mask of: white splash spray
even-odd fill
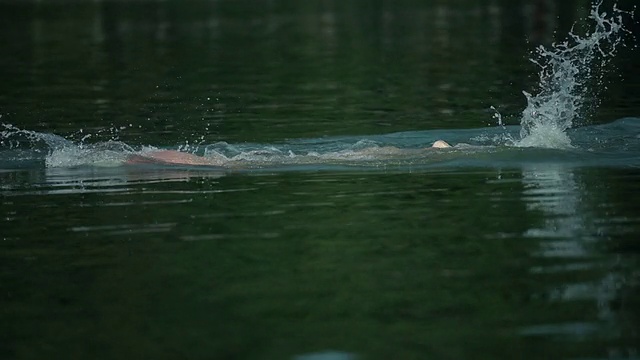
[[[537,147],[560,148],[571,147],[571,141],[564,131],[576,124],[577,120],[586,115],[587,105],[596,107],[598,101],[589,86],[594,80],[601,83],[602,75],[601,70],[615,54],[617,46],[621,44],[623,33],[630,32],[623,27],[623,16],[631,13],[620,10],[614,5],[611,15],[600,11],[602,0],[592,6],[589,17],[595,24],[594,28],[582,36],[577,35],[571,30],[568,39],[561,43],[553,43],[550,49],[541,46],[536,49],[535,56],[530,60],[539,67],[539,88],[536,95],[523,91],[527,99],[527,108],[522,112],[520,138],[514,145],[524,147],[533,146]],[[588,99],[591,95],[595,99]]]
[[[46,167],[67,167],[87,165],[96,166],[118,166],[125,162],[128,155],[136,152],[132,147],[120,141],[112,140],[95,143],[88,143],[84,141],[90,138],[91,134],[84,135],[79,142],[74,142],[58,135],[21,129],[11,124],[0,123],[0,151],[10,151],[8,158],[7,153],[3,154],[5,160],[16,160],[16,153],[22,159],[40,159],[44,157]],[[83,134],[82,129],[78,133]]]
[[[47,151],[50,149],[65,147],[73,144],[72,141],[66,139],[60,136],[53,134],[35,132],[35,131],[24,130],[10,124],[0,123],[0,149],[27,149],[38,152],[39,151]]]

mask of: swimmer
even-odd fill
[[[142,154],[130,155],[126,162],[128,164],[153,164],[203,166],[224,166],[224,163],[218,159],[211,158],[173,150],[158,150]],[[452,146],[443,140],[438,140],[432,144],[432,146],[424,149],[438,149],[449,148]],[[391,152],[400,152],[400,149],[393,147],[384,147]],[[367,149],[365,149],[360,152],[368,153]]]

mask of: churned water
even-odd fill
[[[376,2],[281,2],[218,1],[68,2],[0,2],[0,36],[9,51],[0,58],[0,195],[0,357],[8,359],[65,358],[338,359],[464,359],[473,358],[634,359],[639,357],[639,246],[640,114],[636,16],[632,4],[561,2]],[[128,163],[132,157],[150,155],[160,149],[180,150],[217,161],[210,166]],[[454,145],[446,149],[429,149],[440,138]]]

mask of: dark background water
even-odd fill
[[[45,168],[39,160],[0,170],[0,359],[119,358],[284,359],[330,349],[367,359],[567,358],[638,358],[639,292],[638,242],[640,215],[636,202],[640,177],[635,164],[585,167],[571,163],[539,162],[523,153],[523,161],[504,166],[447,167],[428,171],[404,167],[363,171],[264,171],[249,174],[162,168]],[[175,146],[187,142],[269,142],[334,135],[384,134],[396,131],[477,128],[496,125],[489,106],[495,106],[515,125],[525,104],[521,91],[535,89],[536,68],[526,60],[534,46],[563,39],[575,21],[579,30],[589,9],[589,1],[240,1],[0,1],[0,121],[26,129],[97,141],[117,137],[131,145]],[[607,87],[589,95],[603,104],[580,120],[581,124],[611,122],[619,118],[640,116],[637,40],[629,36],[605,75]],[[620,8],[632,8],[633,1],[619,1]],[[637,35],[638,24],[628,21]]]
[[[70,133],[134,125],[120,134],[127,140],[171,144],[205,136],[207,141],[269,141],[291,138],[445,128],[464,128],[494,125],[489,107],[495,106],[515,124],[526,102],[521,90],[534,91],[536,69],[527,59],[536,45],[564,39],[574,23],[583,24],[589,8],[589,1],[405,1],[191,1],[187,4],[174,1],[93,1],[0,2],[0,33],[4,55],[1,60],[0,107],[4,122],[31,129]],[[582,121],[611,121],[621,117],[637,115],[638,71],[634,71],[638,55],[624,48],[612,65],[601,110]],[[621,1],[619,7],[631,9],[633,1]],[[628,44],[638,43],[629,37]]]

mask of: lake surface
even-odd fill
[[[563,40],[576,22],[576,33],[588,28],[589,1],[192,1],[0,1],[0,359],[82,358],[111,359],[137,358],[350,360],[357,359],[636,359],[640,357],[640,207],[640,85],[638,37],[627,36],[605,67],[585,76],[584,109],[565,133],[571,145],[543,141],[523,148],[519,124],[527,102],[521,91],[537,93],[538,69],[528,60],[536,46]],[[126,164],[128,156],[157,148],[178,149],[206,156],[216,153],[229,159],[235,166],[214,167]],[[424,150],[439,138],[456,145],[451,149]],[[639,35],[637,14],[624,20],[629,31]],[[631,9],[634,1],[619,1],[618,8]],[[501,114],[505,126],[500,126],[492,106]]]

